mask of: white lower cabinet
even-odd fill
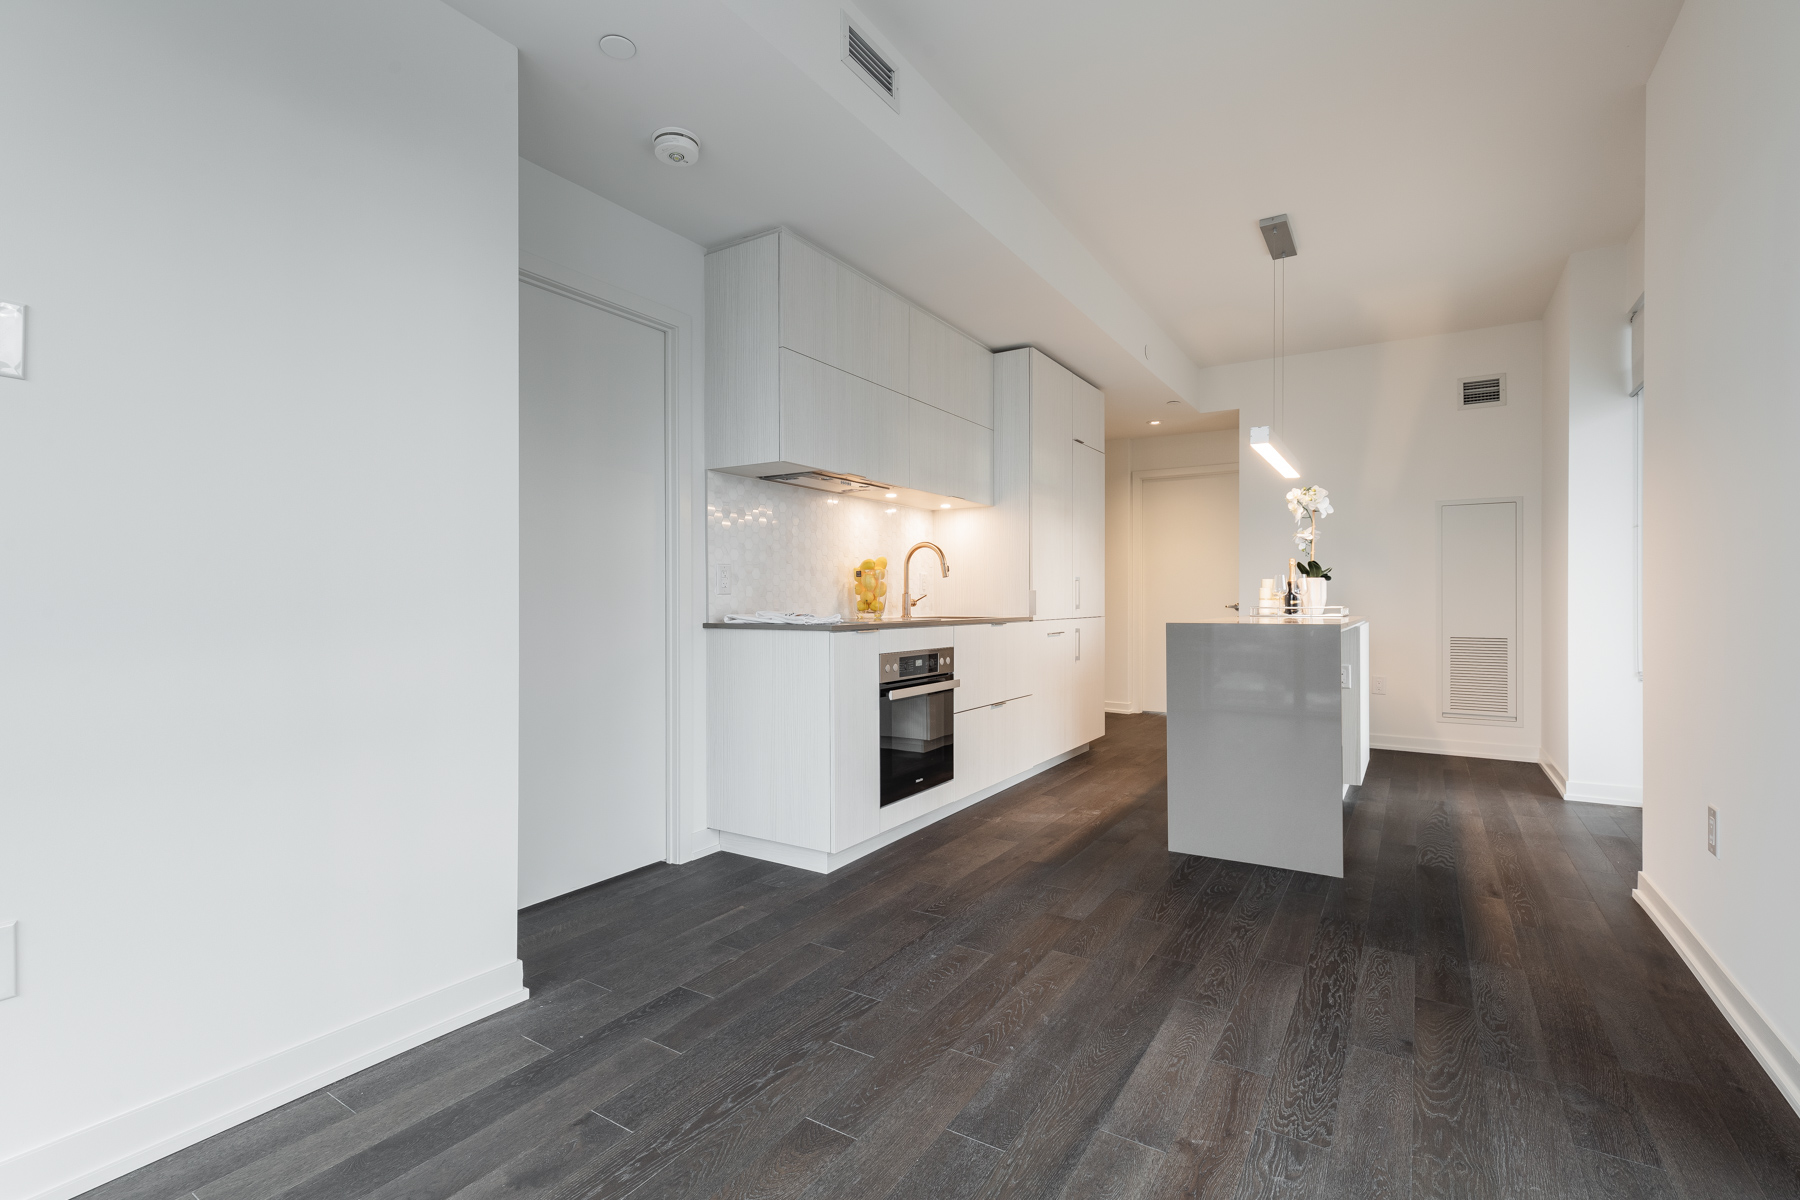
[[[1103,622],[1096,618],[863,631],[710,630],[708,644],[708,782],[711,819],[726,850],[822,871],[833,870],[918,826],[922,819],[1036,768],[1102,735]],[[880,804],[879,657],[883,652],[924,650],[952,645],[959,679],[955,707],[956,773],[953,781],[884,807]]]

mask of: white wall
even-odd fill
[[[1386,677],[1388,694],[1370,698],[1373,744],[1390,748],[1537,761],[1540,745],[1540,557],[1543,337],[1539,321],[1288,357],[1284,438],[1303,474],[1295,484],[1282,479],[1248,448],[1248,428],[1271,421],[1270,360],[1211,368],[1202,374],[1208,410],[1235,408],[1240,411],[1240,601],[1254,600],[1259,578],[1284,574],[1293,550],[1293,523],[1282,498],[1291,486],[1317,484],[1328,489],[1337,512],[1320,523],[1320,562],[1335,569],[1329,599],[1371,619],[1371,677]],[[1500,725],[1442,720],[1437,685],[1437,504],[1443,500],[1523,496],[1523,626],[1519,723]],[[1508,403],[1503,407],[1463,411],[1458,379],[1498,370],[1508,373]]]
[[[709,828],[705,784],[705,643],[700,625],[706,618],[706,490],[703,445],[704,316],[704,250],[693,242],[528,161],[518,161],[520,209],[519,246],[524,267],[675,325],[674,475],[677,481],[673,518],[679,574],[676,584],[677,673],[679,680],[675,793],[678,797],[679,844],[673,857],[678,862],[717,849],[717,835]]]
[[[1629,250],[1623,246],[1584,251],[1570,258],[1545,318],[1544,701],[1544,760],[1569,799],[1609,803],[1640,804],[1642,791],[1642,685],[1637,676],[1634,601],[1635,551],[1632,520],[1636,475],[1636,402],[1629,394],[1629,311],[1633,300]]]
[[[0,296],[31,305],[29,379],[0,384],[0,920],[19,921],[19,997],[0,1002],[0,1196],[64,1196],[523,995],[515,952],[517,596],[516,57],[510,46],[429,0],[258,5],[186,0],[147,4],[19,0],[6,6],[8,133],[0,174],[8,224]]]
[[[1800,437],[1800,231],[1792,211],[1800,186],[1800,76],[1790,61],[1800,38],[1800,6],[1688,0],[1648,84],[1645,276],[1648,322],[1645,423],[1645,811],[1642,891],[1662,897],[1677,940],[1794,1102],[1800,1108],[1800,944],[1794,925],[1793,863],[1800,838],[1793,749],[1800,702],[1793,676],[1800,649],[1786,616],[1722,615],[1719,597],[1751,589],[1778,604],[1800,587],[1800,562],[1788,551],[1789,491]],[[1719,810],[1719,856],[1706,853],[1706,809]]]
[[[1238,439],[1236,430],[1215,431],[1107,441],[1106,448],[1106,609],[1108,655],[1104,696],[1109,711],[1133,712],[1142,710],[1142,697],[1131,651],[1142,631],[1137,629],[1134,596],[1136,534],[1132,501],[1132,475],[1134,471],[1236,463],[1238,459]]]

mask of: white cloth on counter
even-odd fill
[[[730,614],[725,617],[725,623],[743,623],[809,625],[829,625],[841,623],[843,619],[841,615],[820,616],[806,613],[788,613],[769,611],[760,611],[750,614]]]

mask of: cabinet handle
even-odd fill
[[[1074,607],[1078,609],[1081,607],[1081,580],[1079,576],[1074,579]]]
[[[1078,627],[1075,631],[1075,661],[1081,661],[1081,631]]]
[[[1048,637],[1052,637],[1063,636],[1065,631],[1059,630],[1049,632],[1045,635]]]

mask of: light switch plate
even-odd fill
[[[1343,662],[1340,666],[1340,688],[1347,690],[1353,688],[1353,664]]]
[[[0,301],[0,376],[24,379],[24,345],[26,305]]]
[[[17,921],[0,925],[0,1000],[11,998],[17,995],[17,958],[16,953]]]

